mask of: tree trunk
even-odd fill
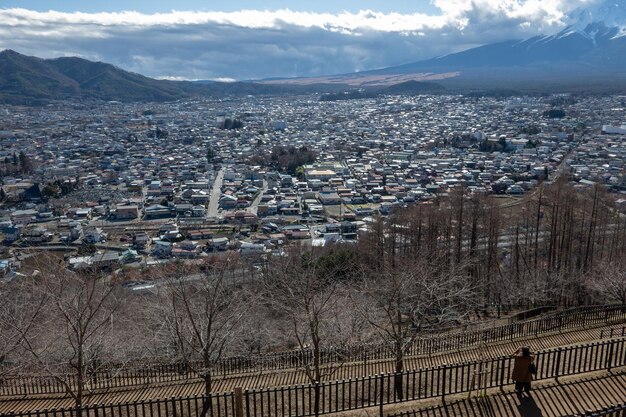
[[[317,317],[315,317],[309,322],[309,326],[311,333],[311,337],[313,352],[313,361],[314,381],[312,381],[314,385],[314,415],[317,417],[320,413],[320,385],[322,377],[321,362],[321,340],[319,334],[319,323]]]
[[[404,367],[404,354],[401,340],[396,340],[395,347],[395,365],[394,386],[394,390],[396,395],[396,399],[400,401],[403,399],[403,381],[402,374]]]
[[[209,413],[212,408],[212,399],[211,395],[212,389],[212,376],[211,371],[207,368],[203,376],[204,384],[204,392],[205,398],[204,398],[202,411],[200,415],[202,417],[206,417]]]
[[[76,367],[76,394],[75,399],[76,413],[77,417],[82,417],[82,404],[83,400],[84,380],[84,356],[82,348],[82,343],[79,341],[77,360]]]
[[[463,187],[461,187],[460,196],[460,202],[459,213],[457,221],[458,221],[457,230],[457,234],[456,261],[458,265],[461,261],[462,248],[463,234],[463,223],[464,197],[463,199],[464,192]]]

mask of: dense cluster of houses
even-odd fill
[[[371,216],[430,199],[461,185],[472,193],[522,195],[542,181],[567,172],[583,187],[601,182],[616,192],[625,192],[626,133],[622,129],[625,98],[616,96],[579,98],[566,96],[507,98],[444,96],[392,97],[323,103],[314,96],[299,97],[263,97],[223,100],[184,101],[164,104],[72,103],[29,109],[8,106],[0,109],[0,161],[1,187],[0,230],[5,245],[12,248],[62,245],[91,246],[91,253],[72,256],[68,261],[72,267],[101,267],[176,258],[189,259],[234,249],[246,254],[278,253],[288,240],[310,240],[314,246],[333,241],[353,241]],[[316,160],[303,163],[294,171],[288,159],[299,152],[313,153]],[[241,121],[242,128],[225,130],[223,120],[227,117]],[[550,119],[545,110],[562,107],[567,117]],[[8,271],[17,263],[7,258],[0,263],[0,271]]]

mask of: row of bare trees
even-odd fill
[[[376,271],[359,270],[357,258],[341,256],[355,248],[336,247],[315,251],[294,245],[287,255],[270,259],[260,271],[234,256],[208,260],[201,265],[176,264],[154,271],[157,285],[154,293],[133,294],[111,277],[94,274],[77,274],[51,262],[42,274],[10,283],[2,288],[4,298],[15,301],[3,303],[0,313],[2,333],[2,371],[4,375],[34,373],[43,374],[56,379],[80,407],[92,393],[92,380],[100,369],[110,370],[110,363],[119,364],[157,356],[162,360],[181,362],[204,380],[206,393],[212,392],[215,365],[226,355],[245,355],[251,352],[290,348],[303,351],[303,369],[311,384],[330,379],[342,364],[323,361],[322,352],[329,347],[380,337],[393,344],[396,354],[396,369],[402,371],[405,351],[424,325],[432,327],[461,318],[468,305],[472,288],[462,268],[442,269],[434,263],[406,259],[398,261],[396,269],[386,268]],[[346,270],[345,259],[352,260],[351,269]],[[211,408],[207,402],[204,413]]]
[[[448,265],[465,265],[475,287],[483,291],[480,301],[486,304],[538,304],[577,305],[605,297],[614,301],[625,302],[623,291],[625,284],[621,273],[625,266],[623,256],[626,251],[626,218],[613,204],[614,199],[600,186],[584,190],[577,189],[563,181],[547,186],[541,186],[530,196],[521,201],[503,205],[501,201],[490,197],[468,193],[461,187],[444,197],[397,212],[387,220],[379,219],[359,243],[361,253],[365,254],[364,261],[374,267],[378,265],[393,265],[398,256],[423,256]]]

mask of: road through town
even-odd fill
[[[219,201],[221,194],[221,188],[223,183],[224,175],[226,168],[222,167],[217,173],[216,177],[210,192],[209,200],[209,204],[207,212],[207,218],[218,218],[218,213]]]

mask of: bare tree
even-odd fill
[[[34,281],[29,278],[25,278],[18,281],[5,284],[0,287],[0,323],[0,366],[0,377],[18,370],[26,364],[21,356],[24,338],[31,337],[42,313],[47,300],[45,294],[33,291]]]
[[[289,324],[291,334],[295,340],[303,361],[303,369],[310,383],[314,385],[314,415],[320,414],[320,392],[319,383],[332,375],[342,366],[342,362],[323,363],[323,349],[342,344],[342,339],[350,336],[351,332],[346,327],[346,322],[338,323],[342,316],[336,312],[347,309],[345,287],[341,283],[340,274],[335,274],[331,267],[332,263],[324,262],[329,253],[324,251],[313,252],[300,248],[292,248],[288,255],[274,260],[270,263],[268,271],[263,280],[263,295],[265,300],[277,314],[281,315]]]
[[[164,288],[160,290],[157,299],[164,324],[165,336],[171,343],[182,361],[204,380],[205,394],[208,398],[203,407],[202,416],[206,415],[211,406],[209,395],[212,391],[213,369],[222,357],[228,346],[229,341],[233,340],[236,327],[243,317],[248,307],[239,288],[238,280],[241,280],[240,271],[237,267],[238,263],[228,258],[219,261],[204,263],[200,269],[189,268],[179,265],[168,277]]]
[[[616,301],[622,304],[626,304],[626,262],[622,260],[611,262],[605,262],[597,263],[594,267],[593,273],[588,276],[588,287],[593,291],[597,292],[601,296],[600,302],[612,301]]]
[[[398,399],[403,397],[401,374],[404,370],[404,359],[411,346],[425,328],[436,328],[446,324],[457,323],[469,312],[474,304],[474,292],[464,268],[455,264],[450,266],[436,260],[429,260],[419,257],[413,258],[404,258],[396,263],[396,267],[389,266],[379,273],[365,273],[361,283],[363,291],[369,300],[360,310],[368,322],[390,346],[394,355],[396,377],[394,383]]]
[[[24,335],[23,344],[42,371],[56,379],[65,389],[68,395],[72,397],[75,405],[79,410],[90,391],[89,376],[94,370],[94,365],[100,362],[104,351],[112,345],[110,324],[118,306],[117,287],[104,278],[93,274],[86,275],[78,274],[65,270],[57,265],[50,265],[49,272],[44,275],[37,290],[42,292],[47,300],[46,311],[48,320],[39,321],[36,331]]]

